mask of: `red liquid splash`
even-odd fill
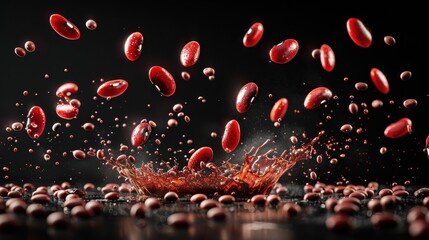
[[[161,197],[166,193],[170,191],[174,191],[180,196],[184,196],[199,193],[203,193],[209,196],[218,195],[230,194],[236,197],[247,197],[259,194],[269,194],[274,186],[282,175],[296,164],[300,160],[310,159],[313,150],[313,146],[325,132],[321,131],[318,136],[313,139],[308,143],[297,149],[293,146],[287,153],[286,149],[280,156],[269,156],[274,150],[273,148],[258,156],[259,151],[271,140],[266,140],[262,145],[257,148],[252,147],[249,152],[246,152],[243,165],[239,169],[239,164],[234,164],[228,161],[223,162],[221,166],[217,166],[212,162],[205,164],[200,171],[190,170],[187,166],[179,171],[177,163],[166,172],[161,170],[155,171],[152,164],[142,164],[141,168],[137,168],[132,164],[109,160],[107,161],[113,165],[116,170],[136,188],[139,195],[143,197],[148,195]]]

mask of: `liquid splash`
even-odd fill
[[[124,163],[110,159],[108,162],[114,166],[118,173],[133,185],[140,197],[151,196],[161,197],[170,191],[174,191],[180,196],[187,196],[198,193],[203,193],[209,196],[230,194],[236,197],[247,197],[259,194],[269,194],[282,175],[291,168],[299,161],[311,158],[313,150],[313,146],[325,132],[321,131],[318,136],[314,138],[308,143],[299,148],[292,147],[289,151],[283,151],[280,156],[269,156],[275,149],[271,149],[262,154],[258,153],[269,143],[269,139],[257,148],[253,147],[249,151],[245,153],[243,165],[235,164],[225,160],[219,167],[212,162],[203,165],[200,171],[191,170],[186,166],[180,171],[177,162],[166,171],[160,170],[156,171],[151,163],[143,165],[138,169],[134,164]]]

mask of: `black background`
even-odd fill
[[[0,167],[7,167],[10,171],[2,171],[0,183],[18,183],[29,182],[48,184],[70,181],[75,184],[90,182],[100,185],[109,182],[116,182],[118,174],[92,156],[79,161],[72,157],[70,151],[77,149],[100,148],[99,136],[112,141],[111,148],[115,154],[119,154],[119,143],[130,145],[129,137],[134,123],[144,118],[157,122],[158,126],[152,133],[150,140],[136,156],[139,162],[166,159],[175,155],[166,149],[182,149],[183,153],[175,154],[180,164],[187,164],[183,156],[189,149],[210,146],[214,149],[216,164],[231,157],[236,162],[240,162],[245,151],[269,138],[277,140],[272,146],[281,150],[290,148],[289,136],[306,133],[311,139],[323,128],[326,132],[315,149],[324,156],[324,163],[317,164],[314,156],[311,160],[300,163],[281,178],[281,182],[315,183],[306,177],[310,168],[318,173],[318,180],[333,183],[343,180],[359,183],[375,180],[387,184],[409,180],[416,184],[426,184],[429,161],[424,151],[428,127],[428,89],[425,59],[424,17],[418,13],[419,6],[385,6],[379,9],[367,6],[341,8],[337,10],[328,6],[284,6],[267,2],[235,9],[210,3],[198,5],[187,3],[178,6],[125,3],[114,5],[104,4],[79,4],[64,1],[54,4],[27,3],[2,5],[0,17],[2,25],[0,109],[1,114],[0,149]],[[71,128],[64,128],[66,122],[55,115],[55,106],[58,101],[54,91],[64,82],[75,82],[80,86],[76,96],[82,103],[78,118],[70,121]],[[27,112],[32,105],[40,105],[47,113],[47,126],[44,134],[36,143],[27,137],[25,131],[8,133],[4,129],[16,121],[26,121]],[[174,76],[177,86],[176,93],[170,97],[162,97],[151,84],[147,75],[149,68],[155,65],[163,66]],[[110,101],[92,100],[101,79],[126,79],[130,84],[126,93]],[[279,65],[270,62],[268,53],[271,47],[289,38],[297,39],[300,47],[297,55],[290,63]],[[225,123],[234,118],[240,122],[243,142],[234,152],[236,156],[226,154],[221,147],[220,141]],[[355,45],[347,34],[346,22],[349,17],[358,17],[372,33],[373,42],[370,48],[364,49]],[[54,32],[49,24],[49,16],[55,13],[63,15],[81,30],[81,38],[75,42],[65,39]],[[235,98],[240,88],[247,82],[256,82],[260,88],[257,100],[248,112],[239,115],[235,109]],[[303,101],[309,91],[318,86],[329,87],[338,98],[316,109],[308,110],[303,108]],[[409,117],[413,122],[413,133],[398,139],[388,139],[382,135],[386,126],[402,117]],[[134,31],[140,31],[144,37],[141,56],[136,62],[129,62],[122,51],[125,40]],[[333,48],[337,62],[334,70],[328,74],[321,68],[320,61],[311,58],[311,51],[325,43]],[[180,65],[179,56],[182,46],[192,40],[199,41],[202,55],[196,65],[186,68]],[[289,101],[289,108],[280,128],[275,128],[268,116],[274,101],[285,96]],[[244,48],[242,39],[248,28],[256,21],[264,23],[265,31],[260,43],[252,48]],[[178,128],[165,130],[168,114],[175,103],[185,104],[184,112],[192,118],[189,124],[180,119]],[[386,96],[377,92],[368,75],[372,67],[380,68],[389,79],[390,91]],[[369,104],[369,114],[351,115],[347,109],[352,94],[355,102]],[[26,40],[35,41],[37,50],[21,58],[14,55],[14,47],[23,46]],[[79,127],[86,122],[97,122],[89,116],[95,112],[104,120],[104,124],[96,124],[95,132],[85,132]],[[339,129],[345,122],[364,129],[363,135],[341,133]],[[201,72],[207,65],[216,69],[216,79],[210,82]],[[415,98],[419,105],[413,109],[405,109],[401,103],[408,98]],[[60,137],[54,137],[51,127],[56,121],[63,124]],[[382,41],[385,35],[393,35],[398,42],[392,48]],[[353,85],[360,81],[368,83],[369,87],[366,92],[357,92]],[[99,25],[93,32],[85,28],[85,21],[93,18]],[[405,70],[412,70],[413,76],[409,81],[400,81],[399,74]],[[370,105],[373,98],[384,101],[383,109],[373,109]],[[335,151],[327,151],[325,145],[329,141],[340,142]],[[155,144],[156,134],[167,134],[160,147]],[[188,81],[181,80],[180,73],[185,70],[193,77]],[[47,149],[53,150],[50,161],[44,161],[43,156]],[[337,150],[343,147],[347,138],[352,138],[349,150]],[[340,159],[337,165],[329,164],[328,155]],[[160,156],[146,156],[145,151],[152,152],[158,147]],[[384,156],[378,152],[383,145],[389,149]],[[202,104],[198,99],[201,95],[208,101]],[[216,139],[209,136],[213,131],[219,135]],[[194,140],[192,145],[185,144],[188,138]],[[30,93],[25,98],[22,93],[25,89]],[[114,127],[126,122],[128,127]],[[17,142],[6,140],[11,135]],[[33,154],[28,153],[28,148],[35,149]],[[342,153],[347,153],[345,158],[338,157]],[[301,114],[294,114],[295,109],[300,110]],[[326,121],[328,114],[333,120]],[[67,151],[68,157],[60,156]],[[14,107],[17,102],[23,106]],[[12,152],[16,146],[19,152]],[[302,142],[309,141],[299,137]]]

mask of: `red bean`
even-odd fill
[[[98,95],[105,98],[111,98],[116,97],[121,95],[126,91],[128,87],[128,83],[126,80],[120,79],[115,79],[117,80],[112,80],[105,82],[98,87],[97,92]]]
[[[412,74],[412,72],[410,71],[403,71],[400,75],[400,79],[404,81],[409,80],[411,78]]]
[[[45,204],[50,202],[51,200],[49,196],[50,195],[44,194],[36,194],[31,197],[31,202],[36,203]]]
[[[41,204],[37,203],[33,203],[29,205],[26,210],[27,215],[38,218],[41,217],[45,216],[47,211],[46,212],[46,208]]]
[[[172,75],[165,69],[159,66],[154,66],[150,68],[149,73],[149,78],[151,82],[158,90],[163,96],[172,96],[174,93],[176,89],[176,84],[174,79]]]
[[[56,107],[56,113],[59,117],[63,119],[70,120],[77,118],[78,112],[79,114],[79,109],[69,104],[58,104]]]
[[[26,56],[26,52],[24,48],[20,47],[16,47],[14,50],[15,54],[19,57],[24,57]]]
[[[9,231],[18,227],[19,223],[19,221],[16,215],[12,213],[6,213],[4,214],[0,214],[0,231]]]
[[[251,26],[246,33],[243,38],[243,45],[248,48],[253,47],[259,42],[262,37],[264,32],[264,28],[262,23],[258,22],[255,23],[251,25]]]
[[[406,108],[412,108],[416,107],[418,103],[417,100],[413,99],[407,99],[403,102],[403,106]]]
[[[222,207],[216,207],[212,208],[207,211],[207,215],[208,219],[219,221],[225,220],[227,216],[227,211]]]
[[[391,46],[395,45],[396,41],[394,37],[390,36],[385,36],[383,40],[384,40],[384,41],[387,45]]]
[[[179,197],[177,193],[172,191],[167,192],[164,196],[164,200],[167,202],[175,202],[179,200]]]
[[[203,209],[208,210],[215,207],[220,207],[220,203],[217,200],[213,199],[205,199],[207,200],[203,200],[200,204],[200,208]]]
[[[91,19],[87,20],[85,24],[88,30],[95,30],[97,28],[97,24],[96,21],[95,21]]]
[[[277,205],[281,202],[281,198],[277,195],[275,194],[272,194],[268,195],[266,199],[266,203],[267,205],[271,205],[272,206]]]
[[[84,151],[80,150],[74,150],[72,153],[74,158],[78,160],[82,160],[86,158],[86,153]]]
[[[328,198],[325,202],[326,209],[328,209],[330,211],[334,211],[334,208],[337,204],[338,203],[336,198],[335,197],[332,197]]]
[[[181,64],[185,67],[189,67],[194,65],[198,61],[200,54],[200,44],[196,41],[190,41],[192,42],[188,42],[182,49],[180,55],[180,60]]]
[[[346,25],[347,25],[347,30],[350,37],[354,43],[363,48],[367,48],[371,46],[372,40],[372,36],[368,29],[365,26],[359,19],[355,18],[349,18]]]
[[[27,117],[26,130],[29,137],[33,139],[38,139],[42,134],[44,130],[46,123],[46,118],[45,113],[41,107],[37,106],[33,106],[29,111],[27,115]]]
[[[357,114],[359,108],[357,104],[355,103],[350,103],[349,106],[349,110],[351,114]]]
[[[56,14],[52,14],[50,17],[50,24],[54,31],[61,36],[66,39],[71,40],[76,40],[80,38],[80,30],[72,23],[64,17],[62,15]]]
[[[251,106],[258,93],[258,87],[256,83],[252,82],[246,84],[242,87],[237,95],[236,102],[236,109],[239,113],[243,113],[247,111]]]
[[[59,97],[68,97],[74,94],[78,91],[78,85],[77,85],[74,83],[69,82],[61,85],[56,91],[56,96]]]
[[[399,224],[400,220],[400,219],[396,214],[389,212],[380,212],[373,215],[372,214],[371,220],[372,224],[377,227],[382,228],[391,228],[395,227]]]
[[[330,72],[334,69],[336,60],[335,61],[335,56],[334,52],[330,46],[326,44],[322,44],[320,50],[320,58],[321,64],[324,70],[328,72]]]
[[[32,41],[26,41],[24,45],[25,50],[29,52],[34,52],[36,50],[36,46],[34,42]]]
[[[302,211],[302,208],[296,203],[290,202],[288,202],[284,204],[282,208],[282,211],[288,215],[286,216],[290,216],[291,217],[299,215]]]
[[[234,196],[230,195],[221,195],[223,196],[219,197],[218,201],[222,204],[231,204],[235,202],[236,200]]]
[[[129,35],[126,40],[124,46],[124,52],[127,59],[131,61],[135,61],[140,57],[142,45],[143,43],[143,35],[139,32],[134,32]]]
[[[318,193],[312,192],[308,192],[310,193],[306,193],[303,198],[305,202],[306,201],[316,201],[320,199],[320,194]]]
[[[368,89],[368,84],[364,82],[357,82],[355,85],[355,89],[359,91],[364,91]]]
[[[288,39],[272,47],[269,53],[271,61],[278,64],[283,64],[287,63],[293,59],[297,53],[299,49],[299,47],[298,42],[294,39]]]
[[[95,125],[93,123],[87,122],[86,124],[85,122],[82,126],[82,127],[85,131],[90,132],[94,130],[95,129]]]
[[[146,199],[144,203],[146,207],[152,210],[157,209],[159,209],[162,205],[158,198],[152,197],[150,197]]]
[[[48,226],[56,228],[66,228],[69,224],[69,220],[65,213],[61,212],[53,212],[49,214],[46,220],[48,225]]]
[[[370,72],[370,75],[371,79],[377,90],[383,94],[387,94],[389,91],[389,84],[387,79],[383,72],[377,68],[372,68]]]
[[[418,198],[423,198],[429,196],[429,188],[424,187],[422,188],[417,189],[414,193],[414,196]]]
[[[20,122],[13,122],[11,126],[12,130],[17,131],[21,131],[24,127],[22,123]]]
[[[133,146],[138,146],[142,145],[147,142],[152,130],[151,125],[146,122],[142,122],[136,126],[132,132],[131,137],[131,142]]]
[[[429,222],[423,220],[419,220],[411,223],[408,227],[408,233],[412,240],[413,239],[421,239],[421,240],[429,238]]]
[[[146,216],[146,205],[145,207],[144,203],[138,202],[134,204],[133,204],[130,210],[130,216],[134,217],[138,217],[143,218]]]
[[[182,79],[188,81],[186,80],[190,80],[191,79],[191,75],[187,72],[185,71],[184,70],[181,74]]]
[[[207,163],[211,161],[213,158],[213,152],[212,148],[208,147],[201,147],[193,153],[189,159],[188,164],[188,168],[191,169],[200,170],[201,168],[201,162]]]
[[[326,219],[325,224],[325,225],[329,230],[337,232],[345,232],[349,231],[353,228],[353,224],[352,217],[342,214],[336,214],[331,216],[330,216]]]
[[[390,124],[386,127],[384,131],[384,135],[389,138],[398,138],[403,136],[407,134],[412,132],[412,121],[408,118],[402,118],[395,122]]]
[[[306,97],[304,101],[304,107],[308,109],[312,109],[317,107],[325,102],[330,99],[331,99],[333,94],[332,95],[332,91],[325,87],[318,87],[309,92]]]
[[[192,197],[190,199],[191,202],[194,203],[200,203],[205,200],[208,199],[207,195],[200,193],[192,195]]]
[[[222,148],[223,148],[225,152],[229,153],[235,150],[238,145],[240,141],[240,126],[238,122],[234,119],[228,122],[225,127],[223,136],[222,137]]]
[[[174,213],[168,217],[167,220],[167,224],[174,227],[186,228],[187,227],[190,225],[190,220],[187,213]]]
[[[104,197],[105,199],[110,200],[115,200],[119,199],[119,193],[117,192],[111,192],[107,193]]]
[[[341,126],[340,130],[344,133],[348,133],[352,131],[353,129],[352,125],[348,124],[345,124]]]
[[[280,98],[273,106],[270,113],[270,118],[272,122],[277,122],[283,118],[287,111],[288,107],[288,100],[285,98]]]
[[[250,200],[251,203],[255,205],[259,205],[261,206],[265,205],[266,201],[266,196],[261,194],[259,194],[252,196],[252,198]]]
[[[104,205],[100,202],[95,200],[91,200],[85,204],[85,208],[90,212],[93,214],[98,214],[102,212],[103,212]]]

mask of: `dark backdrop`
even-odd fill
[[[359,183],[376,180],[387,184],[409,180],[413,183],[425,184],[429,161],[424,150],[428,127],[428,89],[425,59],[424,17],[417,13],[419,6],[385,6],[379,9],[367,6],[338,9],[313,5],[285,7],[265,2],[260,5],[232,9],[211,3],[199,6],[185,3],[176,6],[123,3],[115,5],[103,4],[74,4],[64,1],[56,4],[36,3],[4,4],[0,11],[2,27],[0,107],[1,116],[0,149],[0,167],[7,167],[10,171],[1,171],[1,183],[21,183],[29,181],[44,184],[60,183],[65,180],[77,184],[92,182],[100,185],[109,182],[119,182],[117,173],[94,158],[79,160],[73,158],[70,151],[77,149],[101,148],[100,138],[112,140],[109,146],[115,154],[119,154],[119,143],[129,144],[133,123],[145,118],[157,122],[158,126],[143,149],[134,153],[138,161],[165,160],[175,156],[181,165],[187,164],[183,156],[192,148],[211,146],[214,150],[216,163],[230,158],[239,163],[245,151],[269,138],[276,141],[269,146],[282,150],[291,147],[289,136],[298,135],[301,143],[307,141],[300,136],[303,132],[311,139],[322,129],[326,132],[315,149],[324,156],[324,162],[318,165],[314,158],[299,164],[282,177],[281,182],[315,183],[306,177],[311,169],[318,173],[318,180],[333,183],[344,180]],[[44,134],[36,143],[28,138],[24,131],[7,133],[4,129],[16,121],[26,121],[27,110],[33,105],[40,105],[45,109],[48,123]],[[70,121],[63,120],[56,116],[54,108],[59,99],[55,96],[56,87],[70,81],[79,84],[79,90],[75,97],[82,102],[78,118]],[[162,97],[150,83],[147,72],[152,65],[162,65],[175,77],[178,91],[171,97]],[[297,56],[289,63],[281,65],[270,63],[268,53],[271,47],[288,38],[296,39],[300,46]],[[93,100],[100,79],[126,79],[130,85],[125,94],[110,101]],[[347,34],[346,22],[349,17],[360,18],[372,33],[373,42],[370,48],[364,50],[353,43]],[[237,155],[226,154],[221,147],[220,141],[225,123],[234,118],[240,122],[242,133],[242,144],[233,152]],[[62,14],[81,30],[81,38],[76,41],[66,40],[55,33],[49,25],[49,16],[54,13]],[[240,87],[248,82],[256,82],[259,87],[259,93],[253,106],[247,113],[239,114],[235,109],[235,99]],[[303,101],[308,91],[319,86],[327,86],[338,98],[317,109],[309,110],[303,108]],[[141,58],[134,62],[127,61],[123,52],[123,46],[128,34],[139,30],[144,36]],[[413,132],[399,139],[388,139],[383,136],[384,127],[402,117],[409,117],[413,122]],[[178,62],[181,47],[193,39],[201,44],[201,57],[196,65],[186,69]],[[321,67],[320,62],[311,57],[312,50],[325,43],[333,48],[337,61],[334,71],[327,73]],[[265,32],[259,44],[252,48],[244,48],[242,39],[249,26],[257,20],[264,24]],[[289,108],[280,128],[275,128],[268,117],[275,100],[285,96],[289,101]],[[191,123],[186,123],[179,117],[179,127],[165,130],[168,114],[175,103],[184,103],[184,112],[191,117]],[[369,70],[374,67],[381,69],[388,78],[391,91],[386,95],[377,92],[369,77]],[[347,109],[352,94],[355,102],[368,104],[369,114],[351,115]],[[23,45],[26,40],[33,40],[38,48],[21,59],[14,54],[14,48]],[[342,133],[338,130],[345,122],[364,129],[363,135]],[[207,65],[216,69],[216,79],[210,82],[201,72]],[[96,123],[99,117],[105,122],[96,124],[96,131],[89,133],[79,127],[86,122]],[[401,103],[408,98],[415,98],[419,105],[413,109],[405,109]],[[398,43],[390,48],[382,41],[385,35],[393,35]],[[357,92],[353,85],[360,81],[368,83],[369,87],[366,92]],[[84,27],[87,19],[94,19],[99,25],[93,32]],[[54,122],[62,122],[60,136],[54,137],[51,127]],[[412,79],[402,82],[398,76],[405,70],[412,70]],[[383,109],[373,109],[370,105],[373,98],[384,101]],[[186,70],[193,76],[190,81],[181,80],[180,72]],[[45,161],[42,157],[48,149],[52,149],[51,160]],[[159,146],[154,141],[163,133],[167,135]],[[339,158],[339,164],[329,164],[329,157]],[[389,149],[384,156],[378,152],[383,146]],[[334,143],[334,150],[327,150],[326,143]],[[146,155],[146,151],[152,153],[158,148],[160,155]],[[217,132],[218,138],[210,138],[210,132]],[[350,150],[343,150],[348,138]],[[198,96],[204,96],[206,103],[199,101]],[[182,150],[175,154],[167,149]],[[190,146],[185,142],[189,139],[194,141]],[[35,149],[33,154],[28,153],[29,148]],[[28,89],[28,97],[21,93]],[[67,157],[62,157],[62,152],[68,152]],[[66,121],[72,125],[65,129]]]

